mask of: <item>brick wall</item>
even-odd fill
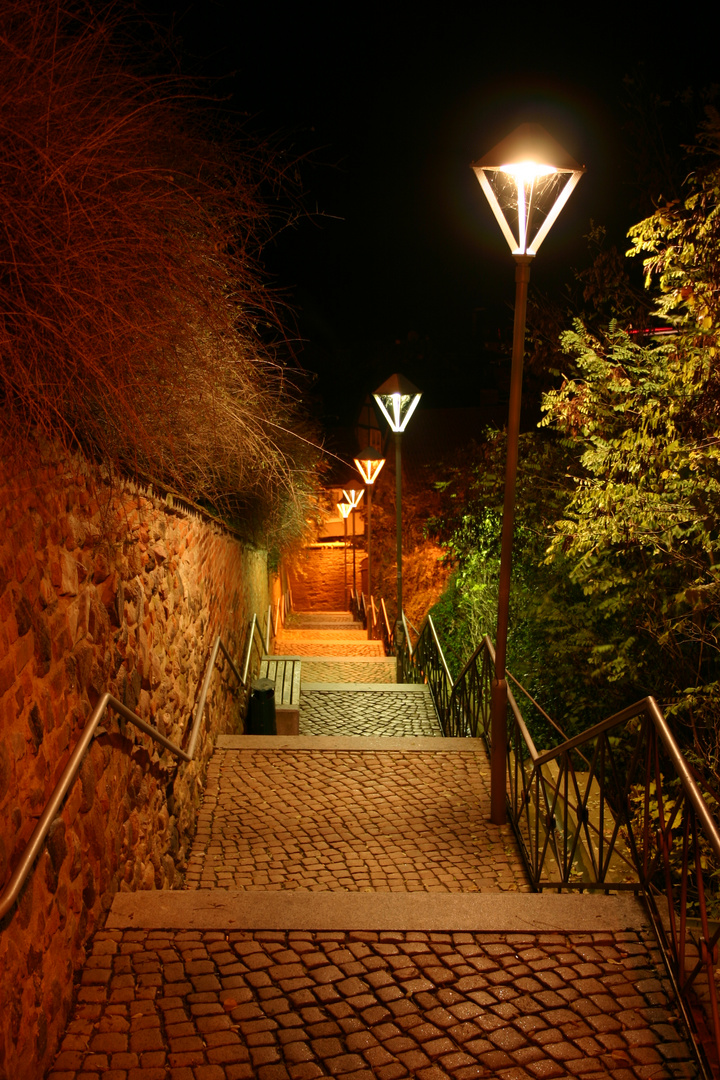
[[[289,569],[289,578],[292,590],[294,610],[340,611],[346,608],[345,597],[344,556],[343,545],[330,544],[311,545],[303,549]],[[352,551],[347,549],[347,580],[348,596],[352,583]],[[356,557],[357,583],[360,589],[360,565],[364,554],[357,550]]]
[[[193,513],[101,479],[80,460],[64,461],[49,451],[31,447],[0,461],[0,887],[6,883],[92,708],[106,688],[177,743],[187,733],[212,642],[219,631],[238,662],[253,609],[263,615],[269,600],[265,552],[244,549],[228,532]],[[59,816],[18,902],[0,925],[0,1079],[35,1080],[42,1075],[64,1026],[71,997],[73,972],[84,960],[84,944],[101,921],[116,891],[173,887],[179,884],[202,792],[206,765],[217,733],[237,730],[246,702],[226,670],[219,671],[213,682],[196,761],[181,765],[135,729],[109,713]]]

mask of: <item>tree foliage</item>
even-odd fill
[[[594,656],[603,674],[631,688],[656,693],[675,716],[686,722],[698,753],[716,755],[720,716],[720,437],[718,432],[720,315],[720,124],[711,112],[685,200],[667,203],[631,230],[632,254],[645,256],[646,285],[655,292],[657,317],[675,332],[661,341],[649,334],[636,336],[614,323],[603,336],[594,335],[580,322],[563,336],[563,347],[572,357],[577,374],[545,397],[546,422],[573,442],[580,452],[581,474],[549,547],[549,560],[562,556],[572,579],[614,628],[607,641],[595,647]]]
[[[632,254],[644,258],[647,300],[642,302],[598,229],[590,235],[596,251],[592,266],[575,275],[582,288],[583,314],[561,336],[562,351],[552,346],[551,333],[536,335],[531,344],[535,364],[565,372],[560,385],[544,394],[542,430],[522,437],[517,494],[508,667],[569,732],[583,727],[652,692],[673,718],[685,747],[720,775],[720,382],[720,121],[712,111],[693,156],[684,199],[666,202],[631,230]],[[437,525],[456,564],[455,592],[436,611],[458,660],[465,659],[483,632],[493,633],[505,440],[497,434],[476,450],[474,468],[448,472],[448,499]],[[547,324],[562,322],[556,310]]]
[[[223,136],[217,114],[210,118],[208,97],[179,76],[151,74],[126,12],[79,0],[0,0],[0,213],[0,424],[12,438],[39,432],[147,480],[153,480],[232,515],[284,530],[304,521],[303,493],[312,486],[312,457],[291,369],[283,362],[284,336],[276,305],[259,269],[262,245],[274,228],[262,192],[285,181],[266,149]]]
[[[597,718],[609,702],[598,703],[599,674],[592,660],[593,647],[602,640],[602,621],[579,587],[569,579],[562,557],[552,564],[544,564],[545,551],[556,519],[562,514],[571,490],[574,457],[565,440],[553,435],[532,432],[521,436],[517,484],[508,655],[508,669],[568,733],[585,728]],[[443,541],[448,557],[457,568],[450,588],[431,612],[455,676],[486,633],[495,636],[506,447],[506,433],[488,430],[483,441],[465,451],[462,462],[446,465],[442,506],[429,527]]]

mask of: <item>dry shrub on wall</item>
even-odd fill
[[[291,529],[304,520],[304,494],[313,488],[313,460],[290,371],[277,357],[283,336],[272,294],[264,288],[257,261],[264,241],[278,225],[267,213],[260,194],[284,176],[264,149],[208,137],[202,124],[210,124],[216,137],[220,124],[192,85],[175,76],[150,75],[138,69],[136,57],[148,54],[133,43],[132,25],[116,4],[107,9],[83,0],[0,0],[0,373],[0,425],[13,437],[40,432],[145,480],[157,482],[261,528]]]

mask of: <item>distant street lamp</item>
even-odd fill
[[[354,478],[343,491],[343,495],[346,501],[350,503],[352,508],[352,516],[351,520],[352,528],[353,577],[353,592],[357,594],[356,569],[355,536],[355,511],[364,494],[364,488],[357,489],[352,486]]]
[[[516,475],[517,470],[527,295],[531,261],[585,170],[538,124],[523,124],[472,166],[516,261],[516,292],[508,426],[506,475],[502,530],[495,671],[491,703],[491,821],[498,825],[506,822],[505,776],[507,747],[507,684],[505,680]]]
[[[347,586],[347,518],[353,508],[351,503],[337,503],[337,507],[343,519],[344,525],[344,603],[346,609],[348,605]]]
[[[402,519],[401,502],[402,480],[401,457],[401,437],[421,398],[421,392],[407,379],[402,375],[394,374],[380,386],[373,396],[394,434],[395,441],[396,477],[396,565],[397,569],[395,643],[399,682],[402,663],[401,657],[404,641],[404,631],[402,617]]]
[[[371,578],[371,523],[372,487],[386,461],[379,452],[373,448],[368,446],[354,459],[355,464],[366,485],[367,494],[368,522],[368,596],[372,597]],[[368,614],[368,638],[372,638],[372,620]]]

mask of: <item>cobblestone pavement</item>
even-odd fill
[[[592,1080],[657,1080],[698,1075],[668,993],[651,939],[638,933],[552,934],[225,932],[118,931],[99,932],[83,975],[70,1025],[48,1080],[303,1080],[339,1075],[348,1080],[446,1080],[470,1080],[489,1076],[512,1080],[553,1080],[572,1076]]]
[[[303,660],[302,673],[303,681],[310,683],[366,683],[371,682],[396,683],[396,660],[391,657],[379,659],[371,657],[364,660],[342,659],[333,660],[329,658],[309,658]]]
[[[291,654],[297,656],[330,657],[379,657],[386,658],[382,643],[378,640],[369,640],[365,638],[357,643],[341,641],[327,641],[310,638],[287,640],[283,637],[276,641],[275,652],[279,655]]]
[[[443,736],[429,688],[404,692],[393,687],[392,691],[344,690],[314,690],[301,693],[300,701],[299,728],[300,735],[413,736]]]
[[[214,888],[461,892],[493,890],[530,890],[510,826],[495,826],[489,822],[489,767],[484,750],[457,752],[399,751],[297,750],[217,750],[210,764],[205,795],[185,877],[186,888]]]

